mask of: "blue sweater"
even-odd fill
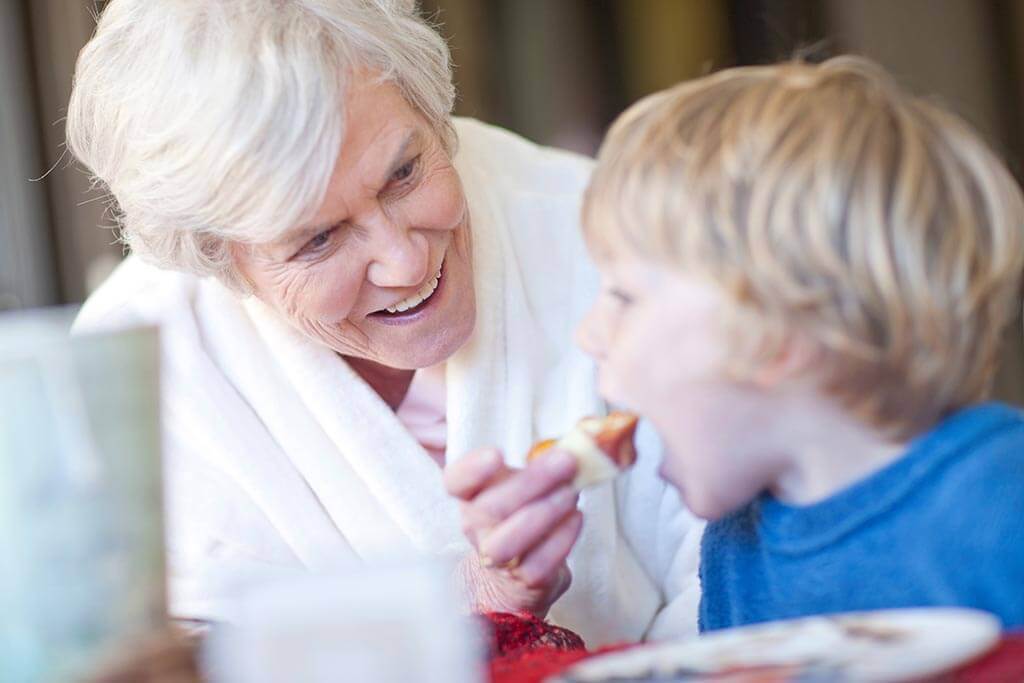
[[[912,442],[906,454],[880,471],[821,502],[805,507],[788,506],[766,494],[729,516],[708,525],[702,541],[700,627],[702,631],[820,613],[919,606],[963,606],[984,609],[1000,617],[1007,628],[1024,627],[1024,415],[1006,406],[993,403],[967,408],[944,420],[933,430]]]

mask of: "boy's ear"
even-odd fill
[[[814,372],[815,367],[821,356],[820,347],[803,335],[795,334],[788,337],[781,345],[773,357],[762,360],[754,371],[751,378],[752,383],[763,390],[776,389],[780,384],[805,379]]]

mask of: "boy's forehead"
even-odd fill
[[[623,264],[633,261],[643,260],[633,244],[629,243],[622,231],[606,228],[601,229],[593,229],[585,230],[585,242],[588,250],[594,262],[602,270],[622,267]]]
[[[626,252],[598,261],[598,266],[602,273],[620,282],[627,282],[637,286],[645,286],[654,287],[662,285],[670,278],[685,278],[685,275],[672,268],[635,254]]]

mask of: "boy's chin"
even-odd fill
[[[691,502],[684,491],[680,490],[679,493],[684,504],[690,512],[699,518],[708,522],[714,522],[727,516],[737,508],[728,508],[712,503],[714,502],[698,501]]]
[[[705,520],[712,521],[704,514],[708,511],[703,504],[704,502],[697,497],[690,494],[682,481],[671,472],[666,466],[666,461],[672,456],[667,450],[664,454],[664,458],[658,470],[659,477],[675,490],[684,506],[693,514]]]
[[[720,501],[689,490],[682,483],[677,481],[660,469],[659,476],[675,489],[685,507],[695,516],[708,522],[714,522],[734,512],[742,506],[735,506],[723,505]]]

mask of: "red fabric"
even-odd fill
[[[590,655],[585,648],[583,640],[573,632],[547,623],[531,614],[488,613],[481,616],[488,622],[491,681],[505,683],[528,683],[539,682],[546,676]]]
[[[592,652],[584,650],[559,651],[536,649],[521,653],[513,658],[500,657],[491,660],[490,665],[491,683],[541,683],[544,679],[568,668],[575,663],[594,656],[629,648],[631,645],[623,644],[614,646],[608,646]]]
[[[491,683],[540,683],[546,678],[562,671],[579,661],[601,654],[632,647],[628,644],[606,647],[591,653],[585,650],[582,639],[571,631],[550,625],[531,615],[489,614],[484,616],[491,624],[491,652],[490,667]],[[969,665],[934,680],[958,683],[1024,683],[1024,630],[1007,634],[994,650]]]
[[[955,673],[952,680],[958,683],[1017,683],[1024,682],[1024,631],[1017,631],[1005,635],[999,646],[986,655]]]
[[[554,653],[575,652],[586,655],[585,643],[577,634],[567,629],[552,625],[529,613],[516,614],[495,612],[482,615],[488,623],[490,636],[489,651],[491,658],[515,658],[525,653],[535,650],[541,650],[549,656]]]

